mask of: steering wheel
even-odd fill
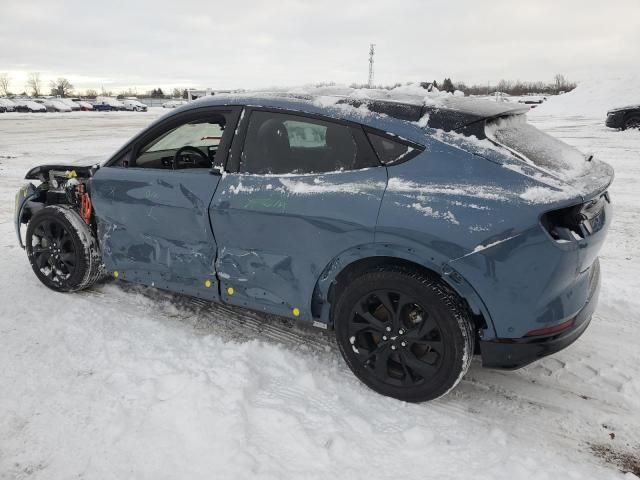
[[[204,162],[207,162],[207,167],[210,161],[206,154],[202,152],[199,148],[187,145],[182,147],[177,150],[174,156],[173,161],[173,168],[179,168],[179,163],[183,154],[186,152],[197,154]],[[195,162],[193,163],[195,169],[197,167]]]

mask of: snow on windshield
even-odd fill
[[[565,143],[539,130],[527,122],[525,115],[514,115],[509,117],[498,119],[487,124],[485,131],[488,138],[513,151],[530,163],[566,180],[571,180],[584,175],[590,166],[581,152]]]

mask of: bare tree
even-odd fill
[[[65,77],[60,77],[56,80],[50,82],[51,94],[53,95],[57,95],[63,98],[67,96],[71,95],[74,87]]]
[[[563,74],[556,74],[554,77],[554,81],[555,87],[557,92],[564,90],[565,90],[566,80]]]
[[[10,94],[9,89],[10,79],[8,74],[6,73],[0,73],[0,93],[5,96],[7,96]]]
[[[42,83],[39,72],[31,72],[27,80],[26,89],[30,90],[31,95],[35,97],[40,96],[42,92]]]
[[[85,96],[89,98],[95,98],[98,94],[98,92],[94,89],[87,89],[85,92]]]

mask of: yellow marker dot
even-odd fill
[[[77,176],[77,172],[76,174],[75,170],[74,170],[67,172],[68,179],[69,178],[76,178]]]
[[[294,308],[292,311],[293,315],[296,317],[298,317],[300,314],[300,310],[298,308]]]
[[[113,273],[113,277],[117,279],[119,277],[119,273],[118,271],[114,271]]]
[[[212,285],[212,281],[207,279],[204,283],[204,284],[206,288],[210,288]]]
[[[230,295],[230,296],[234,294],[234,288],[232,287],[228,287],[227,290],[228,295]]]

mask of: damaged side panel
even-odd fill
[[[217,267],[221,283],[222,300],[229,303],[306,320],[312,320],[311,302],[315,285],[320,275],[333,258],[346,249],[372,243],[380,204],[386,184],[386,168],[373,168],[338,174],[298,175],[281,176],[230,174],[224,176],[212,202],[211,218],[219,247]]]
[[[209,220],[208,208],[220,178],[210,174],[208,169],[168,170],[104,167],[98,171],[92,181],[92,199],[97,216],[99,241],[102,246],[105,266],[110,271],[122,272],[127,280],[186,293],[208,299],[218,299],[215,270],[216,244]]]

